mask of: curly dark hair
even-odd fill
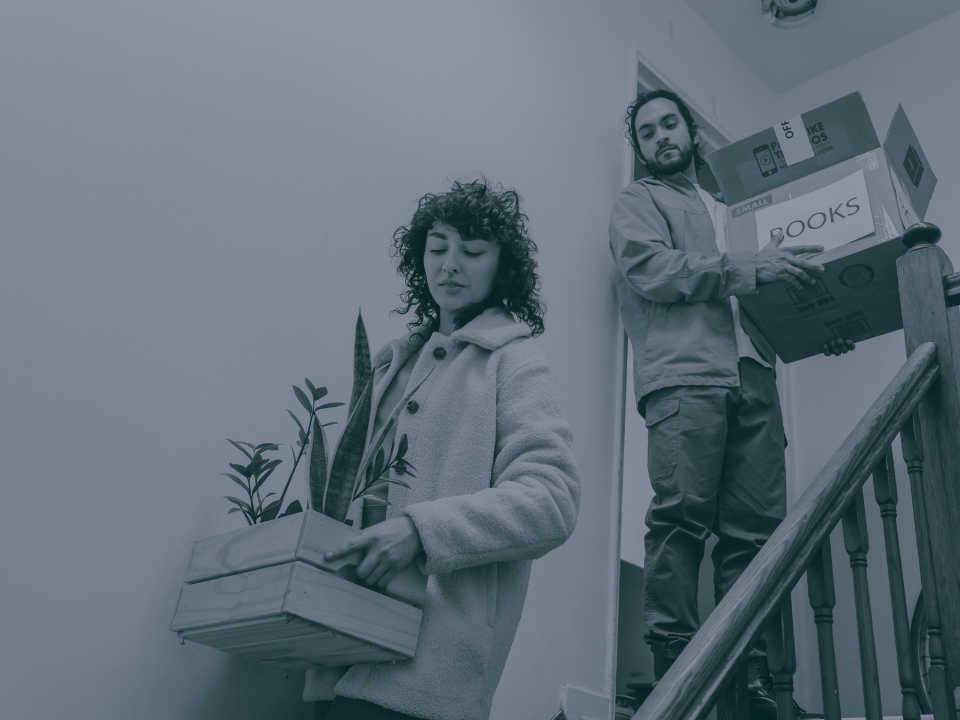
[[[640,108],[655,99],[660,98],[669,100],[675,103],[681,115],[687,126],[694,152],[695,167],[700,168],[705,163],[701,150],[698,145],[693,143],[694,134],[698,127],[688,106],[676,93],[665,89],[656,89],[640,93],[634,102],[628,107],[624,120],[627,127],[628,137],[637,157],[646,164],[640,149],[635,126],[636,118]]]
[[[443,222],[456,229],[463,238],[480,239],[499,244],[498,273],[491,296],[484,301],[463,310],[455,317],[456,328],[462,327],[489,307],[503,307],[517,319],[529,325],[535,337],[543,333],[545,307],[539,296],[540,282],[536,269],[535,254],[538,248],[527,232],[528,218],[521,208],[521,198],[515,190],[492,184],[483,176],[473,181],[455,180],[448,192],[423,195],[409,226],[400,226],[393,235],[392,256],[400,259],[397,270],[408,286],[401,294],[401,306],[395,311],[403,315],[412,310],[417,317],[407,325],[412,330],[419,328],[435,330],[439,321],[439,309],[429,290],[424,267],[424,258],[427,234],[437,222]]]

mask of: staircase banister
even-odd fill
[[[917,348],[849,435],[798,502],[697,633],[634,716],[634,720],[687,720],[703,718],[717,699],[723,686],[762,629],[766,620],[791,590],[818,549],[839,521],[846,507],[883,456],[887,448],[939,374],[934,343],[924,343]]]

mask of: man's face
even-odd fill
[[[636,134],[641,153],[641,157],[650,171],[662,175],[671,175],[686,170],[694,157],[694,142],[676,104],[671,100],[664,98],[656,98],[640,107],[635,122]]]

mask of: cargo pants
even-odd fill
[[[780,404],[773,371],[746,357],[739,361],[740,387],[690,386],[660,388],[645,397],[645,419],[648,430],[648,471],[655,495],[646,514],[644,616],[649,631],[646,639],[657,657],[668,662],[678,655],[700,626],[697,598],[699,568],[710,532],[719,538],[713,552],[715,597],[719,602],[783,519],[786,513],[785,438]]]

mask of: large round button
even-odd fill
[[[419,408],[419,404],[416,400],[410,399],[406,405],[407,411],[412,414],[418,412]]]
[[[443,360],[446,356],[446,352],[445,348],[441,347],[436,347],[433,352],[433,357],[439,361]]]

